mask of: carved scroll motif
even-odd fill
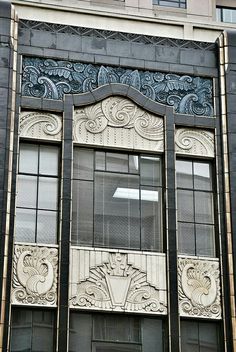
[[[208,318],[221,319],[221,310],[219,269],[219,265],[218,261],[212,261],[179,258],[179,270],[178,274],[179,278],[179,300],[180,316],[192,316],[204,318]]]
[[[20,121],[19,132],[21,137],[26,137],[39,139],[56,140],[61,140],[62,130],[62,120],[60,116],[53,114],[41,112],[22,112],[20,116]]]
[[[12,303],[19,304],[44,305],[55,306],[57,302],[57,277],[58,249],[54,248],[41,247],[24,245],[15,245],[13,267],[12,296]]]
[[[176,152],[180,154],[187,154],[201,156],[214,157],[215,153],[214,148],[214,133],[208,131],[196,129],[180,128],[176,130],[175,138],[175,142]]]

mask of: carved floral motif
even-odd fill
[[[179,258],[179,303],[181,316],[194,316],[206,318],[221,318],[220,284],[219,273],[219,265],[218,261],[212,261]]]
[[[60,116],[53,114],[41,112],[22,112],[20,116],[20,121],[19,132],[21,137],[26,137],[46,139],[54,139],[59,140],[61,139],[62,125],[62,120]]]
[[[141,270],[136,268],[132,265],[127,263],[127,255],[119,253],[108,253],[108,260],[101,264],[90,268],[88,277],[84,281],[80,281],[77,285],[77,289],[76,294],[72,296],[70,300],[73,307],[108,310],[128,311],[137,312],[147,312],[161,314],[166,314],[167,312],[166,303],[160,299],[160,293],[158,289],[147,282],[147,273]]]
[[[119,83],[128,85],[133,87],[154,101],[174,107],[174,110],[179,113],[188,114],[211,116],[213,115],[213,104],[212,95],[213,85],[211,79],[182,75],[168,73],[143,71],[107,66],[101,66],[76,62],[47,59],[23,57],[22,95],[51,99],[62,99],[64,94],[71,93],[84,93],[95,89],[106,84],[113,83]]]
[[[49,305],[56,305],[57,297],[57,273],[58,251],[56,248],[51,248],[22,245],[15,245],[13,268],[12,297],[12,303],[19,304],[19,303],[26,304]]]
[[[195,129],[184,128],[180,128],[176,130],[175,139],[176,153],[187,154],[202,156],[214,157],[214,133],[203,130]]]
[[[159,142],[161,147],[163,143],[163,118],[152,115],[141,109],[139,107],[129,100],[121,97],[110,97],[98,103],[75,111],[74,130],[75,140],[80,141],[85,134],[81,132],[83,128],[90,133],[96,134],[101,133],[108,127],[115,129],[119,128],[131,130],[133,129],[141,138],[153,141]]]

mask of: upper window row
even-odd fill
[[[222,7],[218,7],[216,10],[216,17],[217,21],[225,22],[230,23],[236,23],[236,8],[230,8]]]
[[[156,5],[169,7],[180,8],[186,8],[186,0],[153,0],[153,4]]]

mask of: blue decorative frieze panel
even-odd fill
[[[62,99],[64,94],[71,93],[84,93],[95,89],[106,84],[113,83],[122,83],[133,87],[149,98],[159,103],[165,104],[174,107],[175,112],[184,114],[213,116],[213,106],[212,91],[213,87],[211,79],[168,73],[143,71],[128,69],[117,67],[103,66],[74,62],[35,58],[25,58],[23,60],[23,69],[22,92],[23,96],[52,99]]]

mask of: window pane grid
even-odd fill
[[[93,165],[93,174],[88,181],[83,175],[78,179],[79,171],[74,172],[72,219],[72,244],[77,245],[113,248],[134,249],[138,250],[143,249],[157,251],[162,251],[162,241],[161,237],[162,219],[161,207],[162,197],[160,164],[160,158],[152,155],[137,155],[121,153],[96,151],[90,149],[76,148],[76,160],[74,160],[74,167],[78,170],[78,166],[84,158],[81,154],[94,152]],[[145,182],[141,182],[141,171],[143,167],[140,163],[141,158],[147,159],[150,165],[152,171],[150,177],[145,179]],[[148,218],[143,207],[147,203],[151,212]],[[151,164],[154,160],[157,165],[153,166]],[[148,232],[148,227],[153,230]],[[80,154],[81,160],[77,159]],[[143,240],[146,234],[146,241]],[[83,183],[83,188],[79,186]],[[118,166],[121,162],[121,168]],[[86,213],[83,209],[87,209]]]
[[[216,10],[216,20],[218,21],[230,23],[236,23],[236,9],[234,8],[221,7],[217,7]]]
[[[212,187],[212,171],[209,163],[177,160],[176,164],[177,172],[177,191],[178,225],[178,242],[179,252],[185,254],[215,257],[214,223],[214,207]],[[205,248],[203,245],[204,242]]]
[[[18,179],[18,194],[16,208],[16,221],[16,240],[19,241],[28,242],[55,243],[57,238],[57,224],[58,202],[58,194],[59,190],[58,185],[58,148],[44,145],[21,144],[20,149],[19,168]],[[35,214],[33,219],[25,216],[30,211]],[[35,183],[35,187],[30,189],[30,185],[33,179]],[[29,200],[33,198],[33,203]],[[40,167],[42,172],[39,174]],[[21,180],[26,181],[22,184]],[[37,161],[37,165],[35,164],[35,160]]]

